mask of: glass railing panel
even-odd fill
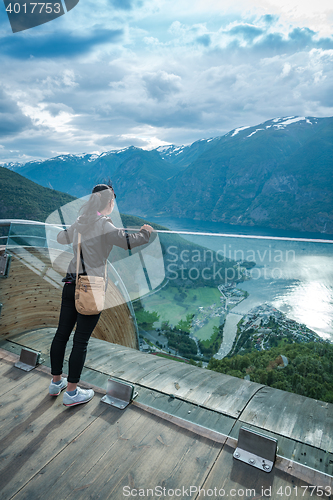
[[[134,305],[141,334],[141,342],[146,350],[163,352],[205,363],[212,359],[209,366],[228,370],[231,374],[266,383],[273,377],[269,373],[272,367],[282,369],[290,356],[288,371],[294,371],[293,359],[303,350],[306,356],[310,356],[305,344],[311,345],[316,360],[323,351],[330,357],[333,334],[333,240],[319,240],[203,234],[158,233],[164,259],[165,279],[159,288],[140,298]],[[225,361],[225,366],[220,365],[213,360],[230,359],[238,354],[245,356],[243,360],[236,363],[234,370]],[[263,372],[251,368],[252,359],[258,354],[264,359]],[[281,382],[280,387],[295,390],[295,384]],[[266,362],[263,355],[270,351],[275,358]],[[326,399],[332,396],[327,389]]]
[[[9,249],[13,247],[20,246],[42,247],[46,247],[46,239],[45,228],[43,223],[35,223],[27,221],[26,223],[22,222],[14,222],[10,224],[6,246]]]
[[[24,222],[12,222],[9,227],[6,238],[4,238],[7,252],[16,253],[21,262],[27,267],[39,276],[43,275],[43,279],[47,281],[52,285],[58,288],[62,286],[62,281],[66,274],[69,263],[73,257],[73,249],[71,244],[65,245],[58,243],[57,238],[58,233],[64,229],[64,226],[53,225],[30,221]],[[116,286],[120,293],[117,297],[117,305],[127,302],[135,329],[138,336],[138,328],[136,323],[136,319],[129,292],[120,274],[110,261],[107,262],[107,277]],[[115,255],[115,262],[118,259],[122,260],[120,256]],[[147,288],[141,288],[141,293],[145,293]],[[128,274],[124,273],[124,279],[129,279]],[[43,255],[35,251],[39,249],[42,251]],[[46,263],[46,258],[49,263]]]
[[[333,402],[331,373],[333,364],[332,342],[333,338],[333,240],[319,240],[214,234],[154,231],[149,244],[128,251],[114,247],[109,258],[108,277],[119,289],[125,302],[129,305],[140,339],[140,349],[163,356],[172,356],[182,361],[200,364],[219,371],[326,401]],[[39,248],[48,253],[53,268],[44,275],[52,281],[61,283],[73,254],[71,245],[59,245],[57,235],[63,226],[55,225],[13,223],[10,228],[7,245],[8,251],[21,248],[20,258],[39,272],[43,262],[29,247]]]
[[[0,220],[0,246],[5,246],[7,242],[9,231],[10,224],[4,224],[2,225]]]

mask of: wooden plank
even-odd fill
[[[113,371],[121,370],[127,355],[134,356],[134,358],[137,354],[137,351],[134,351],[123,346],[113,346],[115,345],[110,346],[106,345],[105,350],[110,353],[110,356],[112,356],[113,364]],[[100,348],[100,343],[95,341],[92,345],[93,349],[92,349],[90,354],[91,358],[91,367],[96,366],[93,365],[94,361],[94,349],[97,353]]]
[[[227,438],[227,436],[220,432],[214,430],[209,427],[202,426],[191,420],[181,418],[177,416],[166,413],[159,409],[149,406],[144,405],[140,402],[134,401],[133,404],[145,410],[152,414],[162,418],[178,426],[178,427],[186,429],[196,434],[209,439],[217,443],[224,444]]]
[[[155,418],[145,418],[145,425],[137,426],[136,433],[123,445],[117,446],[112,454],[107,454],[98,465],[92,469],[85,479],[88,483],[94,481],[86,490],[88,495],[95,491],[100,498],[107,499],[118,499],[123,498],[124,486],[136,489],[143,488],[153,489],[157,486],[168,488],[182,488],[183,485],[200,484],[215,460],[220,449],[220,445],[200,436],[196,435],[185,429],[178,429],[174,424]],[[69,499],[79,499],[78,492],[73,493]],[[125,457],[125,463],[120,463],[116,455]],[[108,476],[110,481],[105,481]]]
[[[15,387],[19,385],[24,381],[28,380],[31,376],[31,372],[26,372],[15,367],[13,361],[7,360],[2,358],[0,361],[0,377],[1,381],[0,388],[0,396],[1,396],[11,390]],[[2,408],[2,404],[0,400],[0,404]]]
[[[89,404],[73,408],[62,407],[62,398],[51,398],[46,393],[50,379],[49,374],[43,374],[44,367],[40,367],[29,374],[30,378],[12,388],[4,395],[0,396],[1,416],[5,419],[0,428],[0,476],[3,498],[11,498],[14,494],[16,499],[39,498],[44,500],[46,490],[48,499],[112,498],[116,500],[125,498],[123,487],[153,489],[157,486],[173,489],[192,486],[200,487],[209,492],[223,488],[226,496],[237,498],[271,498],[275,500],[285,497],[295,499],[300,497],[309,499],[318,496],[305,487],[310,485],[333,486],[332,477],[326,476],[295,463],[278,458],[273,473],[267,474],[233,459],[232,455],[237,441],[229,438],[221,452],[221,445],[213,441],[214,433],[207,432],[204,437],[198,434],[196,424],[217,426],[220,418],[228,418],[217,413],[200,408],[183,401],[175,400],[171,401],[175,415],[168,420],[159,418],[157,414],[149,416],[141,409],[132,404],[124,412],[100,403],[98,395]],[[12,361],[15,356],[0,351],[0,376],[4,369],[4,363]],[[180,429],[181,421],[185,417],[190,406],[192,422],[188,420],[186,428]],[[167,396],[146,392],[148,402],[153,398],[167,400]],[[183,498],[203,498],[196,491],[189,495],[184,494]],[[316,406],[316,417],[320,417],[322,409]],[[305,410],[301,403],[298,410]]]
[[[238,417],[253,396],[263,385],[222,374],[220,376],[210,382],[209,387],[211,394],[204,403],[204,405],[226,414],[236,417]]]
[[[212,378],[213,371],[202,368],[196,367],[196,369],[184,375],[181,383],[179,382],[180,387],[177,394],[186,399],[192,400],[193,398],[197,400],[199,396],[200,388],[207,389],[207,384]]]
[[[332,431],[333,423],[333,405],[328,403],[323,402],[268,387],[265,387],[256,394],[249,403],[241,417],[241,422],[252,424],[264,430],[269,430],[276,433],[328,451],[333,454],[333,435]]]
[[[144,404],[143,405],[158,409],[166,413],[175,414],[184,403],[183,401],[176,398],[171,398],[168,396],[152,390],[145,388],[140,387],[138,390],[138,395],[134,402],[134,403],[139,405]]]
[[[263,386],[226,375],[212,372],[188,365],[181,364],[165,358],[155,358],[153,362],[151,355],[138,352],[116,346],[112,348],[112,354],[103,356],[100,364],[97,360],[99,349],[96,345],[97,351],[92,350],[90,355],[89,353],[87,366],[138,384],[169,394],[175,394],[194,403],[199,404],[234,417],[238,417],[252,396]],[[143,368],[147,368],[147,372],[142,373]],[[110,349],[105,345],[105,351]],[[104,361],[106,356],[108,362]]]
[[[136,425],[137,420],[143,417],[139,414],[126,410],[125,412],[101,403],[100,406],[105,409],[104,413],[87,428],[76,439],[72,440],[64,450],[44,467],[39,474],[34,476],[18,495],[16,498],[45,498],[45,485],[47,485],[47,500],[57,500],[67,498],[72,490],[77,488],[81,495],[85,495],[85,488],[80,491],[80,487],[86,484],[85,477],[94,466],[99,463],[103,456],[114,449],[118,440],[121,445],[125,444],[132,432],[132,427]],[[89,450],[89,459],[87,459],[87,450]],[[126,459],[123,454],[121,460]],[[39,492],[39,496],[35,496]]]
[[[107,382],[109,378],[109,375],[101,373],[102,372],[92,370],[84,367],[82,371],[81,377],[80,380],[86,382],[95,386],[106,392],[107,388]],[[67,373],[65,369],[64,367],[64,372]]]
[[[226,375],[212,372],[209,382],[206,386],[202,385],[200,391],[194,389],[194,394],[188,395],[191,388],[187,386],[185,374],[198,369],[196,367],[186,366],[174,373],[175,365],[177,362],[169,360],[169,364],[164,366],[160,369],[140,379],[140,384],[163,392],[167,394],[177,394],[180,388],[182,391],[182,395],[193,402],[215,410],[227,415],[235,417],[239,415],[255,392],[262,386]],[[184,383],[180,378],[184,374]],[[193,383],[190,376],[189,383]]]
[[[11,341],[16,343],[36,350],[43,351],[47,345],[50,346],[56,329],[54,327],[52,330],[52,334],[49,328],[41,328],[40,330],[36,330],[24,333],[11,338]]]
[[[138,396],[132,404],[143,407],[148,411],[155,409],[161,413],[152,412],[155,414],[163,413],[168,421],[177,421],[177,424],[186,428],[192,428],[196,427],[196,433],[203,435],[204,430],[208,429],[226,436],[230,433],[236,422],[234,418],[223,415],[217,412],[200,407],[187,401],[181,400],[177,398],[171,398],[167,396],[148,389],[140,388]],[[221,436],[218,437],[221,441]]]
[[[212,371],[208,370],[201,369],[201,375],[200,380],[198,380],[197,385],[190,388],[188,392],[183,397],[198,404],[202,405],[206,402],[208,395],[212,393],[209,389],[211,385],[212,381],[216,380],[216,373]]]
[[[175,368],[174,364],[178,362],[165,358],[162,362],[162,357],[160,362],[156,363],[156,367],[154,370],[143,375],[138,381],[141,385],[148,387],[154,388],[159,387],[159,382],[165,380],[164,377],[170,377],[170,373],[172,373]]]
[[[32,413],[36,411],[36,407],[42,403],[48,409],[57,399],[48,396],[48,387],[51,380],[50,376],[35,371],[27,372],[14,368],[19,372],[24,373],[20,385],[13,385],[11,389],[1,396],[0,403],[3,407],[0,418],[0,428],[2,433],[6,432],[10,432],[14,425],[25,421]]]
[[[98,370],[106,372],[110,371],[110,363],[112,366],[112,370],[114,373],[118,369],[114,367],[117,366],[118,360],[119,357],[119,364],[122,369],[123,363],[125,364],[136,355],[136,351],[132,350],[121,352],[123,353],[118,352],[115,360],[114,352],[113,350],[109,350],[108,345],[102,341],[98,341],[100,343],[94,342],[94,344],[90,342],[86,361],[86,366]],[[124,360],[121,363],[120,359]]]
[[[112,373],[113,376],[128,380],[134,383],[138,383],[142,377],[142,373],[147,374],[153,371],[166,363],[156,359],[154,356],[149,355],[135,351],[130,352],[125,350],[121,355],[122,356],[114,355],[110,356],[108,362],[98,366],[99,370]],[[142,360],[144,362],[146,369],[142,368],[141,364]],[[94,365],[90,364],[92,368]]]
[[[167,358],[162,358],[148,354],[142,353],[143,355],[137,357],[136,362],[131,364],[127,369],[127,373],[130,379],[137,383],[141,384],[143,379],[157,370],[161,369],[165,366],[168,365],[169,361]]]
[[[95,421],[106,409],[100,404],[98,395],[86,405],[71,408],[67,408],[62,405],[62,397],[55,398],[48,395],[49,376],[40,372],[35,371],[29,381],[17,387],[0,397],[0,402],[3,406],[4,411],[1,416],[4,420],[1,428],[0,453],[0,480],[3,498],[10,498],[16,493],[48,462],[66,448],[67,444],[78,436],[81,432]]]
[[[315,470],[310,469],[302,464],[298,464],[293,461],[287,460],[281,457],[277,457],[275,464],[276,469],[285,473],[292,477],[292,483],[294,483],[294,478],[295,478],[303,482],[303,484],[308,485],[307,492],[307,498],[316,498],[320,497],[332,499],[333,485],[333,479],[332,475],[323,474]],[[302,489],[302,494],[307,489],[305,485]],[[318,486],[314,491],[313,486]],[[299,489],[297,495],[299,498]]]
[[[168,366],[168,360],[162,361],[159,359],[153,359],[157,357],[150,355],[146,355],[145,354],[146,358],[142,357],[138,358],[134,364],[134,362],[129,366],[127,366],[126,375],[131,380],[135,383],[140,385],[145,386],[144,380],[149,376],[153,376],[165,366]]]
[[[181,363],[177,363],[177,364],[173,366],[173,370],[168,372],[168,374],[163,373],[163,380],[161,379],[158,383],[162,392],[171,393],[175,393],[180,394],[181,388],[184,393],[184,387],[187,393],[189,387],[186,380],[186,375],[195,373],[198,375],[200,374],[200,370],[198,372],[195,366],[185,364]]]
[[[82,434],[78,440],[74,441],[57,457],[27,484],[16,497],[17,500],[29,497],[37,493],[33,498],[41,498],[45,490],[44,484],[47,484],[48,500],[63,498],[74,499],[90,498],[117,499],[123,498],[123,486],[155,488],[158,484],[164,485],[168,488],[180,486],[185,482],[201,482],[216,459],[220,446],[207,439],[192,433],[131,406],[124,413],[112,408]],[[87,446],[90,451],[89,460],[83,460]]]
[[[288,468],[278,463],[273,469],[272,473],[267,473],[240,461],[233,459],[234,446],[229,439],[215,463],[202,487],[206,492],[215,488],[218,494],[225,497],[261,499],[262,498],[270,498],[274,500],[285,498],[296,500],[300,498],[310,499],[317,498],[317,493],[305,488],[311,484],[315,486],[323,485],[322,481],[327,481],[323,475],[307,469],[308,473],[306,482],[298,475],[288,473]]]
[[[131,367],[128,371],[129,375],[134,383],[149,387],[150,386],[147,382],[148,378],[150,380],[155,378],[161,370],[162,370],[166,367],[170,366],[170,360],[166,358],[159,358],[155,356],[148,354],[142,353],[141,352],[142,356],[138,357],[138,364]]]
[[[109,353],[113,355],[114,354],[118,352],[122,352],[129,348],[124,346],[123,346],[101,340],[94,337],[91,337],[89,341],[89,345],[91,349],[91,354],[92,364],[93,362],[94,350],[96,349],[97,350],[101,348],[101,347],[105,349]]]

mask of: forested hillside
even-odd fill
[[[61,206],[74,200],[75,198],[68,194],[43,187],[31,181],[20,175],[0,166],[0,189],[1,193],[0,204],[0,219],[19,219],[41,221],[45,221],[49,214]]]
[[[219,360],[212,358],[207,367],[212,370],[241,378],[247,377],[252,381],[272,387],[323,401],[333,403],[333,345],[329,343],[298,343],[273,348],[267,351],[255,352],[244,355],[239,355]],[[285,367],[281,354],[287,358],[288,363]]]

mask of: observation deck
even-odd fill
[[[50,379],[49,349],[57,322],[63,273],[71,256],[70,248],[61,253],[47,241],[45,224],[7,221],[9,231],[4,240],[8,253],[12,255],[8,277],[0,279],[2,308],[0,319],[0,398],[1,427],[0,499],[55,498],[59,499],[80,498],[122,499],[127,496],[141,496],[145,498],[218,498],[227,497],[255,499],[264,498],[333,498],[333,405],[320,401],[170,359],[139,352],[138,328],[132,303],[141,294],[143,298],[162,290],[165,282],[154,283],[151,270],[156,268],[156,254],[149,253],[137,260],[146,264],[142,275],[147,283],[137,282],[137,293],[126,286],[126,276],[121,276],[115,265],[108,264],[109,288],[108,305],[89,344],[87,357],[80,385],[94,388],[96,395],[89,404],[65,409],[61,396],[52,399],[48,394]],[[266,473],[232,458],[242,426],[278,440],[277,458],[272,472]],[[134,385],[138,395],[124,411],[100,402],[110,376]],[[174,250],[178,243],[169,235],[160,233],[163,257],[182,253],[186,262],[192,251],[205,249],[202,237],[197,247],[193,246],[193,237],[188,238],[189,246]],[[27,374],[14,366],[23,346],[42,352],[43,363]],[[154,267],[148,263],[147,255],[154,260]],[[68,362],[69,345],[65,357]],[[170,264],[164,260],[165,269]]]

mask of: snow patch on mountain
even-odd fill
[[[170,149],[176,147],[172,145],[163,145],[165,146],[161,146],[156,149],[157,151],[161,153],[168,152]]]
[[[239,133],[239,132],[248,128],[250,128],[250,126],[243,126],[245,127],[241,127],[234,130],[232,135],[230,136],[233,137]]]
[[[276,125],[273,126],[279,129],[280,128],[284,128],[289,125],[297,122],[306,120],[306,118],[304,117],[287,117],[286,119],[282,119],[285,121],[281,121]]]
[[[272,120],[273,124],[274,123],[273,127],[277,129],[283,129],[287,126],[301,121],[305,121],[307,123],[311,125],[313,125],[313,123],[309,118],[305,117],[300,117],[290,116],[292,117],[277,118]],[[318,123],[315,120],[314,123]],[[267,128],[271,126],[267,126],[266,128]]]
[[[262,131],[265,129],[259,128],[261,129],[257,129],[246,137],[248,137],[248,138],[252,136],[258,132],[258,131]]]

